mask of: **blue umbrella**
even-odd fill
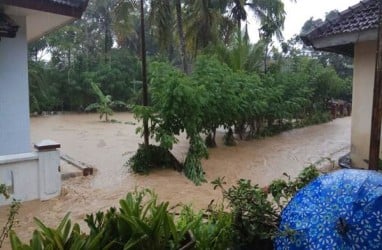
[[[332,173],[320,176],[298,192],[281,213],[281,220],[279,228],[279,234],[275,240],[275,246],[277,250],[284,249],[382,249],[382,174],[372,171],[364,170],[344,169]]]

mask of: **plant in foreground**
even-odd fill
[[[296,192],[318,176],[320,172],[312,165],[303,170],[296,179],[286,181],[281,179],[273,181],[269,187],[261,188],[257,185],[251,184],[250,180],[240,179],[237,184],[228,189],[224,189],[224,178],[219,178],[213,181],[214,189],[219,188],[223,191],[223,198],[227,199],[232,212],[233,222],[232,231],[233,229],[233,243],[236,249],[273,249],[273,238],[279,233],[278,228],[280,217],[280,212],[284,205],[294,196]]]
[[[20,206],[20,202],[19,202],[14,199],[13,200],[10,206],[8,215],[7,220],[0,233],[0,248],[1,248],[3,244],[5,239],[8,237],[9,233],[12,229],[16,222],[15,218],[18,213]],[[10,195],[5,184],[0,184],[0,195],[4,197],[5,199],[9,199]]]
[[[156,195],[151,190],[142,190],[127,194],[125,199],[120,200],[120,209],[111,208],[105,212],[100,211],[95,214],[87,215],[85,221],[90,229],[88,234],[81,231],[79,224],[72,224],[68,213],[63,219],[57,228],[51,228],[46,226],[39,220],[35,218],[38,229],[34,231],[32,238],[28,244],[22,243],[15,233],[11,231],[11,244],[13,249],[29,250],[50,249],[87,249],[91,250],[104,249],[111,249],[115,250],[122,249],[152,250],[171,249],[180,249],[185,242],[186,236],[194,223],[191,221],[178,226],[175,222],[174,215],[169,212],[169,202],[164,202],[158,203]]]

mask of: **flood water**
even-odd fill
[[[197,187],[180,173],[169,169],[157,170],[146,176],[131,174],[123,165],[135,151],[142,140],[135,132],[137,126],[132,114],[126,113],[118,113],[111,117],[121,123],[109,123],[99,122],[97,114],[71,114],[36,117],[31,117],[31,142],[35,143],[45,139],[51,139],[61,143],[61,152],[75,159],[93,166],[97,169],[97,173],[90,177],[78,177],[63,181],[61,196],[45,202],[35,201],[23,203],[15,230],[23,239],[29,239],[34,228],[33,217],[37,217],[51,226],[56,226],[58,222],[67,212],[71,212],[71,218],[78,223],[89,213],[112,206],[117,206],[119,199],[123,198],[128,191],[132,191],[136,187],[152,188],[157,192],[160,199],[170,201],[173,205],[179,203],[188,204],[192,203],[196,209],[206,208],[212,199],[216,201],[222,200],[220,191],[214,191],[210,182]],[[337,119],[329,123],[288,131],[272,137],[250,141],[238,141],[238,145],[234,147],[227,147],[222,144],[222,133],[218,133],[217,138],[218,147],[210,150],[210,158],[202,161],[208,182],[218,177],[225,177],[228,186],[233,184],[241,178],[249,179],[261,186],[267,185],[274,179],[283,177],[284,172],[295,177],[304,167],[325,157],[336,159],[350,151],[350,117]],[[174,148],[173,152],[180,160],[184,159],[187,151],[188,145],[185,139],[180,136],[180,142]],[[2,225],[7,213],[7,207],[0,207],[0,225]]]

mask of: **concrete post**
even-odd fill
[[[60,163],[60,154],[57,148],[60,148],[60,144],[56,142],[49,140],[44,140],[34,145],[38,152],[38,174],[39,192],[39,196],[40,200],[47,200],[51,198],[55,197],[59,195],[61,191],[61,176],[59,167]]]

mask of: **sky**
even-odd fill
[[[292,38],[295,34],[299,34],[301,28],[305,22],[311,17],[315,19],[319,18],[324,19],[326,13],[336,9],[342,11],[353,5],[354,5],[360,2],[360,0],[298,0],[296,2],[289,0],[283,0],[285,5],[286,15],[286,19],[284,25],[284,32],[283,30],[284,40]],[[249,32],[251,41],[258,41],[258,26],[257,22],[253,18],[249,18]]]

